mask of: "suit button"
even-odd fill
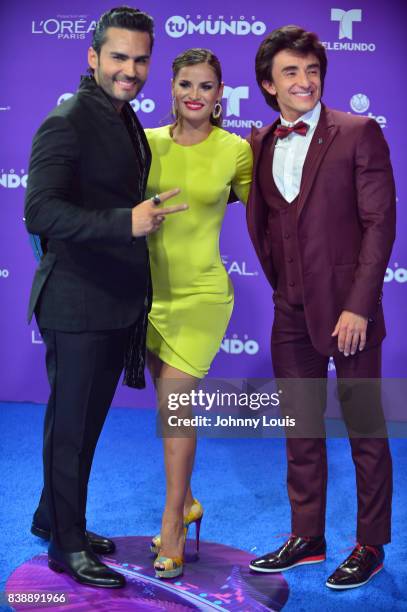
[[[292,263],[293,262],[293,258],[292,257],[288,257],[287,261],[288,263]]]
[[[291,281],[287,284],[291,287],[294,287],[295,286],[295,282]]]
[[[287,239],[291,236],[290,235],[289,233],[285,233],[284,236],[285,239]]]

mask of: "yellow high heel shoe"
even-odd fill
[[[159,578],[174,578],[182,575],[183,571],[183,557],[176,557],[172,558],[163,556],[158,556],[155,562],[154,561],[155,576]]]
[[[186,537],[188,529],[191,524],[195,523],[196,527],[196,546],[197,554],[199,550],[200,528],[204,510],[200,502],[195,498],[188,514],[184,517],[185,537]],[[161,538],[159,533],[151,539],[150,551],[155,554],[158,554],[161,546]]]
[[[168,557],[161,555],[158,551],[158,556],[154,562],[155,576],[159,578],[174,578],[182,575],[184,566],[183,557]],[[184,527],[184,549],[185,545],[187,531],[187,527]]]

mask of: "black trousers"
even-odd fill
[[[125,350],[129,332],[128,328],[95,332],[69,333],[46,329],[40,330],[46,346],[46,365],[51,391],[45,416],[43,453],[44,473],[44,487],[34,520],[37,525],[51,530],[52,538],[61,549],[71,552],[82,550],[88,546],[85,537],[87,489],[92,462],[97,442],[116,389],[123,366]]]

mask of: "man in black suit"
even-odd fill
[[[153,41],[153,20],[146,13],[126,7],[120,7],[107,12],[99,19],[88,55],[91,76],[83,77],[77,94],[52,111],[34,137],[26,196],[25,215],[27,231],[41,236],[44,254],[35,275],[30,301],[29,319],[34,312],[46,346],[46,362],[51,391],[45,418],[44,439],[44,489],[33,521],[32,532],[51,541],[48,553],[49,567],[58,572],[65,572],[83,584],[114,589],[125,585],[124,577],[104,565],[95,553],[108,553],[115,549],[112,541],[86,531],[85,517],[87,488],[94,451],[123,367],[125,353],[136,357],[136,375],[143,377],[146,315],[151,300],[146,234],[158,230],[166,214],[187,208],[182,205],[161,209],[156,205],[176,194],[178,189],[143,202],[150,163],[150,151],[141,126],[129,103],[138,94],[147,78]],[[131,386],[141,386],[134,379]]]

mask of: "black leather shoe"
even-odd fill
[[[103,536],[87,531],[85,532],[89,542],[89,544],[93,552],[104,555],[109,554],[114,552],[116,548],[113,541]],[[41,527],[40,527],[33,522],[31,528],[31,533],[36,536],[45,540],[48,541],[50,540],[50,531]]]
[[[90,550],[84,550],[77,552],[66,552],[62,551],[51,542],[48,552],[48,565],[50,569],[58,573],[66,573],[79,583],[89,586],[104,588],[120,588],[125,586],[126,582],[124,576],[114,571],[100,561],[98,557]]]
[[[300,565],[316,563],[325,561],[326,557],[326,542],[324,537],[301,537],[292,535],[280,548],[273,552],[271,552],[250,562],[249,568],[257,572],[271,573],[284,571]]]
[[[355,588],[364,585],[372,578],[383,568],[384,554],[383,546],[373,546],[356,544],[357,545],[348,557],[335,571],[327,580],[326,586],[333,589],[344,589]]]

